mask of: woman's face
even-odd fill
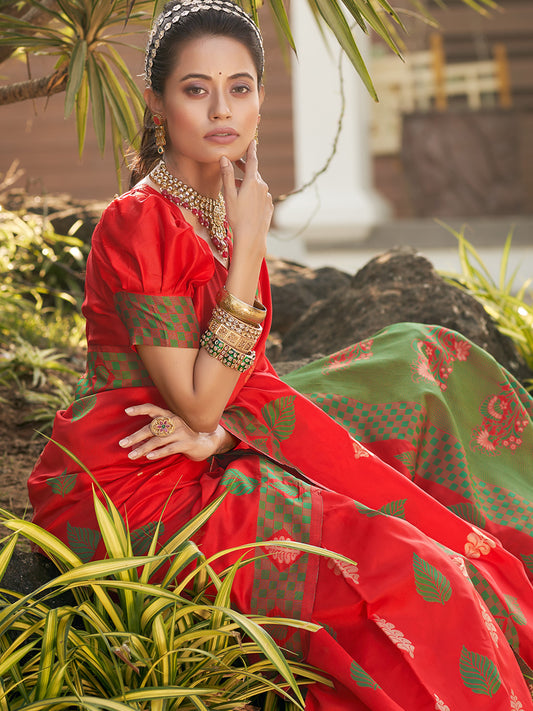
[[[259,88],[256,69],[249,51],[242,43],[229,37],[208,35],[188,41],[180,50],[175,68],[167,79],[163,96],[159,97],[152,93],[147,98],[152,111],[156,110],[167,119],[168,149],[177,165],[184,166],[189,161],[197,163],[218,163],[222,154],[235,161],[243,155],[254,136],[258,122],[259,112],[263,97],[263,87]]]

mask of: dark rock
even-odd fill
[[[269,271],[273,304],[273,314],[272,331],[284,335],[317,300],[326,298],[338,289],[349,287],[351,278],[349,274],[330,267],[326,267],[314,270],[296,263],[270,257],[267,259]]]
[[[49,558],[38,552],[15,550],[8,565],[5,573],[0,582],[0,587],[7,590],[25,595],[31,594],[40,587],[57,577],[59,573],[58,569]],[[48,607],[55,607],[65,604],[74,604],[76,599],[69,593],[63,593],[47,599]]]
[[[390,324],[407,321],[444,326],[458,331],[483,348],[520,380],[531,377],[531,373],[511,340],[499,332],[495,324],[477,300],[442,279],[427,259],[410,248],[396,248],[373,259],[352,277],[350,284],[315,302],[282,339],[280,361],[290,361],[312,357],[319,353],[332,353],[368,337]]]

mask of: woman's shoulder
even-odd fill
[[[192,227],[185,220],[183,216],[159,191],[145,183],[140,183],[121,195],[114,198],[104,211],[93,235],[88,270],[95,269],[100,275],[105,274],[111,284],[120,282],[120,289],[151,294],[176,291],[176,283],[202,283],[211,277],[213,269],[213,259],[208,249],[202,246]]]
[[[144,249],[149,244],[152,249],[160,243],[162,245],[172,237],[184,248],[188,251],[193,248],[196,241],[194,230],[179,210],[173,208],[172,204],[157,190],[146,183],[139,183],[128,191],[114,198],[104,210],[93,235],[92,244],[93,249],[127,249],[135,251],[136,244],[139,249]]]
[[[122,194],[115,197],[104,210],[100,223],[110,227],[115,220],[121,223],[129,222],[132,226],[136,226],[147,221],[163,221],[170,220],[178,226],[189,227],[181,214],[176,211],[172,211],[169,202],[155,189],[145,182],[141,182]]]

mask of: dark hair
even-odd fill
[[[170,23],[171,26],[162,33],[152,34],[147,49],[147,57],[152,50],[154,39],[159,36],[159,45],[152,60],[149,82],[152,89],[156,94],[163,95],[166,81],[174,69],[181,46],[190,41],[207,35],[228,37],[237,40],[249,50],[257,72],[258,84],[261,83],[263,68],[263,50],[259,34],[248,19],[232,12],[224,12],[218,9],[207,8],[181,16],[178,22]],[[155,127],[150,110],[146,107],[144,112],[143,127],[140,150],[133,162],[130,183],[130,188],[148,174],[161,158],[157,150],[155,139]],[[154,27],[157,27],[162,17],[182,2],[173,0],[166,4]]]

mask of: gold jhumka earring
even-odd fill
[[[155,138],[156,142],[157,150],[160,155],[163,155],[166,144],[166,138],[164,120],[163,116],[159,114],[153,114],[152,118],[155,125]]]

